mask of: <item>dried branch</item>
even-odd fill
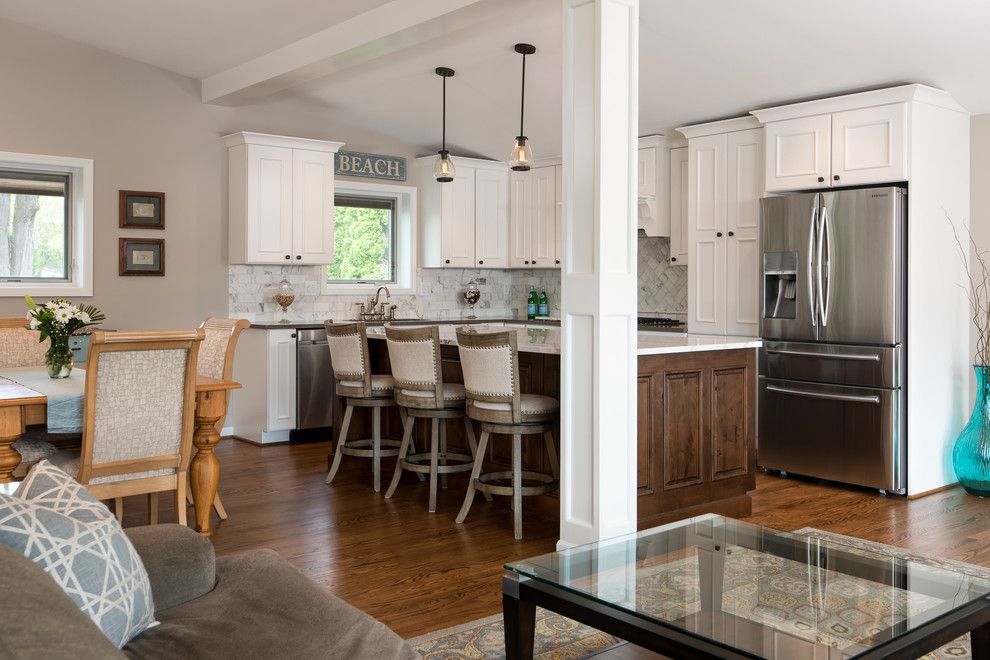
[[[967,229],[969,252],[965,247],[953,222],[947,212],[943,211],[953,233],[970,284],[966,289],[970,307],[972,321],[977,331],[975,363],[982,366],[990,365],[990,259],[987,251],[980,250],[971,232]],[[979,275],[975,277],[973,265],[979,267]],[[976,260],[971,264],[971,257]]]

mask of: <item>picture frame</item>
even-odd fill
[[[119,227],[124,228],[157,229],[162,231],[165,227],[165,193],[157,192],[119,190]]]
[[[165,276],[165,239],[129,238],[119,238],[119,276]]]

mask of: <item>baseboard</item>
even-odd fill
[[[922,498],[933,494],[952,489],[959,485],[957,481],[943,486],[919,493],[907,495],[907,500],[913,500]]]

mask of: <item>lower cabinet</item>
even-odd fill
[[[291,430],[296,427],[296,330],[292,328],[278,329],[249,328],[242,333],[235,356],[234,378],[244,386],[232,392],[223,435],[232,434],[249,441],[261,444],[287,441]]]
[[[638,391],[638,522],[641,529],[709,511],[730,516],[745,516],[751,514],[751,502],[747,492],[755,488],[756,452],[756,350],[730,350],[639,357]]]

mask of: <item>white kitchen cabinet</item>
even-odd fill
[[[562,166],[558,165],[554,167],[555,173],[556,219],[555,266],[562,267],[564,255],[563,238],[563,201],[562,178]]]
[[[492,161],[454,157],[456,171],[453,182],[437,183],[432,174],[435,157],[422,157],[415,160],[413,170],[419,198],[419,219],[421,266],[429,268],[506,268],[509,263],[509,186],[508,169],[505,164]]]
[[[637,157],[638,185],[638,196],[642,198],[647,197],[657,197],[657,170],[658,148],[652,147],[639,147]]]
[[[228,212],[229,262],[237,264],[329,264],[333,256],[333,204],[334,178],[333,155],[343,143],[242,132],[223,137],[228,150]]]
[[[290,430],[296,427],[296,330],[292,328],[264,329],[252,327],[242,332],[235,355],[234,378],[244,386],[231,396],[224,432],[260,444],[288,441]]]
[[[557,198],[557,166],[552,166],[535,167],[527,172],[513,172],[510,176],[511,185],[509,266],[516,268],[551,268],[558,265],[557,250],[558,239],[557,222],[558,213]]]
[[[688,147],[671,148],[669,153],[670,189],[669,215],[670,219],[670,263],[677,265],[687,265],[689,261],[688,249],[689,195],[688,191],[689,177]]]
[[[670,192],[669,155],[669,142],[664,136],[652,135],[638,138],[637,162],[638,184],[637,188],[638,200],[638,228],[650,237],[670,236],[672,231],[669,201]]]
[[[679,129],[688,136],[687,206],[689,259],[688,270],[688,323],[690,333],[754,336],[758,334],[759,225],[760,203],[764,188],[764,131],[752,119],[727,121]],[[680,164],[672,158],[672,171]]]
[[[766,127],[766,148],[765,183],[767,192],[808,189],[828,186],[831,173],[831,117],[826,114],[798,118],[768,123]]]
[[[903,103],[891,104],[833,113],[831,117],[831,177],[832,185],[841,186],[903,181],[908,179],[907,164],[907,105]]]

